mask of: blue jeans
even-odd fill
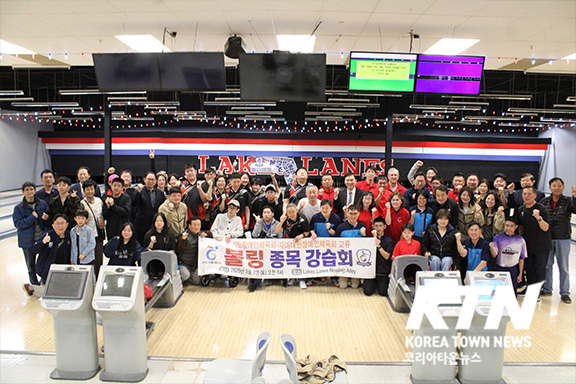
[[[431,255],[429,258],[430,268],[431,271],[449,271],[451,266],[452,266],[453,261],[452,257],[444,256],[446,257],[441,258],[435,255]]]
[[[560,295],[569,295],[570,291],[569,259],[570,251],[570,239],[558,239],[556,240],[552,240],[552,249],[550,253],[546,267],[546,281],[542,289],[551,292],[553,291],[553,275],[554,257],[555,255],[559,269],[560,279]]]
[[[29,277],[30,284],[36,285],[40,285],[36,273],[35,265],[36,263],[36,258],[37,254],[32,252],[31,252],[29,248],[22,248],[25,258],[27,268]]]

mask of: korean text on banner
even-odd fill
[[[229,243],[208,238],[201,238],[199,244],[198,275],[215,274],[222,274],[232,276],[250,278],[305,278],[338,276],[356,278],[375,278],[376,253],[375,242],[374,238],[331,238],[303,239],[297,242],[291,239],[232,239]]]

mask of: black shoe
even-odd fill
[[[527,285],[525,284],[518,286],[516,291],[517,293],[517,295],[525,295],[526,289],[527,289]]]
[[[211,280],[210,277],[210,275],[205,275],[201,277],[201,285],[205,287],[209,285]]]
[[[288,280],[287,279],[283,279],[283,281],[282,282],[284,287],[285,287],[286,289],[287,285]]]
[[[552,296],[552,292],[545,290],[542,289],[540,293],[540,296]]]
[[[253,292],[257,289],[258,285],[255,283],[250,283],[252,284],[248,285],[248,290],[249,292]]]
[[[567,304],[571,304],[572,302],[572,301],[569,295],[565,294],[566,295],[561,295],[561,301]]]
[[[230,288],[234,288],[238,285],[239,281],[240,280],[236,277],[229,277],[229,280],[228,278]]]

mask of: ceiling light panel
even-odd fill
[[[138,52],[172,52],[169,48],[162,45],[160,41],[151,35],[116,35],[115,37],[133,49]]]
[[[316,39],[316,36],[304,35],[278,35],[277,37],[279,50],[284,51],[289,51],[293,53],[310,53],[314,52],[314,47]]]
[[[479,39],[462,39],[444,38],[440,40],[426,51],[425,50],[424,54],[451,55],[456,55],[464,51],[480,41]]]

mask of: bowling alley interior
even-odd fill
[[[363,0],[359,1],[209,0],[1,0],[0,5],[0,383],[131,382],[154,383],[402,383],[425,384],[573,383],[576,375],[576,256],[576,5],[573,0]]]

